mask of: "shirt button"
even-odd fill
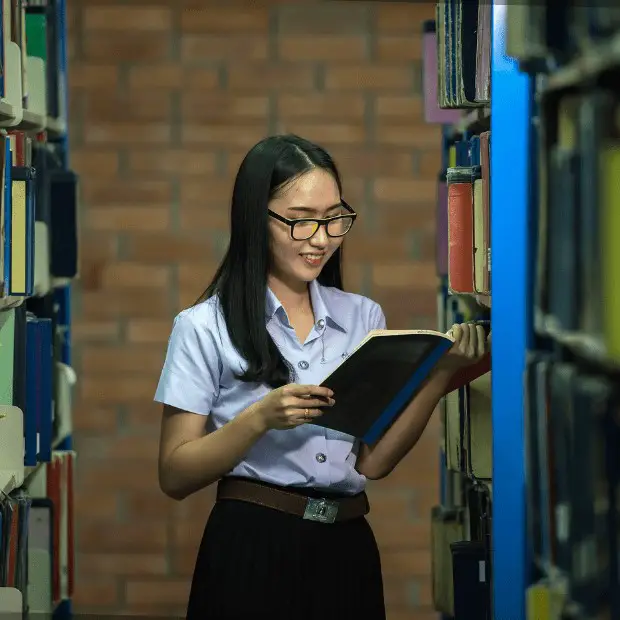
[[[326,460],[326,455],[322,453],[317,453],[315,457],[318,462],[320,463],[324,463]]]
[[[325,325],[325,321],[322,319],[321,319],[317,322],[316,326],[319,330],[323,329]]]
[[[309,368],[309,364],[307,361],[303,360],[303,361],[298,362],[298,367],[303,370],[305,370]]]

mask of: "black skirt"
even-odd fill
[[[317,620],[386,620],[379,551],[372,531],[365,517],[331,524],[318,523],[272,509],[236,500],[221,500],[216,503],[208,520],[199,550],[193,577],[187,615],[187,620]],[[314,497],[319,495],[315,492],[307,492]]]

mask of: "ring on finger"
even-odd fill
[[[305,409],[304,419],[309,420],[311,416],[310,417],[310,412],[308,408]]]

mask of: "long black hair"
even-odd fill
[[[275,197],[292,181],[312,169],[323,169],[333,176],[342,195],[341,178],[334,161],[323,148],[295,135],[266,137],[253,147],[242,161],[234,183],[230,216],[230,237],[228,249],[209,286],[196,303],[217,295],[231,341],[248,365],[246,371],[237,377],[243,381],[265,383],[275,389],[291,381],[293,370],[272,339],[265,325],[267,281],[270,264],[270,250],[268,228],[268,202]],[[325,264],[318,277],[321,284],[342,289],[342,252],[340,246]]]

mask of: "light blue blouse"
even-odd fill
[[[217,429],[269,392],[269,386],[239,381],[235,377],[245,366],[245,362],[232,346],[216,296],[184,311],[175,316],[164,365],[155,396],[155,401],[208,417],[207,430]],[[294,366],[297,375],[293,382],[304,384],[319,384],[354,349],[371,329],[385,329],[385,317],[380,306],[366,297],[323,286],[314,281],[310,284],[311,301],[315,316],[315,325],[304,342],[300,343],[283,307],[272,291],[268,288],[265,319],[268,331],[286,359]],[[359,445],[352,436],[307,424],[292,429],[269,431],[252,447],[245,457],[230,473],[281,485],[321,488],[352,494],[363,491],[366,480],[354,469]]]

